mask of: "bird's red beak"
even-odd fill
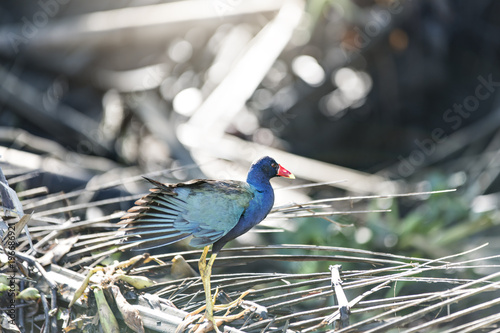
[[[293,179],[295,179],[295,176],[289,171],[280,165],[279,164],[279,169],[277,175],[283,177]]]

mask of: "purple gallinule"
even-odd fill
[[[211,296],[210,276],[214,261],[221,248],[228,242],[245,233],[264,219],[270,211],[274,202],[274,192],[269,179],[278,176],[295,179],[293,174],[284,168],[270,157],[263,157],[252,164],[249,170],[246,182],[230,180],[192,180],[187,182],[175,184],[165,184],[145,178],[155,186],[151,193],[136,202],[136,206],[131,208],[120,223],[125,225],[123,230],[128,242],[139,242],[138,246],[145,249],[167,245],[192,236],[190,245],[196,247],[204,247],[203,253],[199,261],[199,269],[206,296],[206,306],[205,317],[213,323],[217,331],[217,326],[213,317],[214,301]],[[206,258],[211,244],[212,246],[211,256],[207,264]]]

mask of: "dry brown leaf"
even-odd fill
[[[80,236],[74,236],[69,238],[60,240],[56,246],[50,250],[43,256],[39,260],[39,262],[43,267],[52,263],[56,263],[66,254],[70,251],[72,247],[78,240]]]
[[[122,315],[124,321],[127,326],[135,332],[144,333],[144,328],[142,320],[139,311],[129,304],[121,293],[119,286],[111,285],[107,288],[110,289],[112,293],[115,300],[115,304]]]

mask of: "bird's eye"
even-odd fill
[[[277,163],[273,163],[270,165],[274,168],[278,167],[277,166]]]

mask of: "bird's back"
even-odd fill
[[[238,222],[240,218],[249,205],[254,195],[248,184],[244,182],[232,181],[196,180],[183,183],[168,185],[147,179],[156,186],[150,193],[136,202],[136,206],[131,208],[120,224],[125,224],[123,230],[128,242],[141,242],[138,248],[145,249],[171,244],[193,235],[190,245],[200,247],[212,244],[228,233]]]

